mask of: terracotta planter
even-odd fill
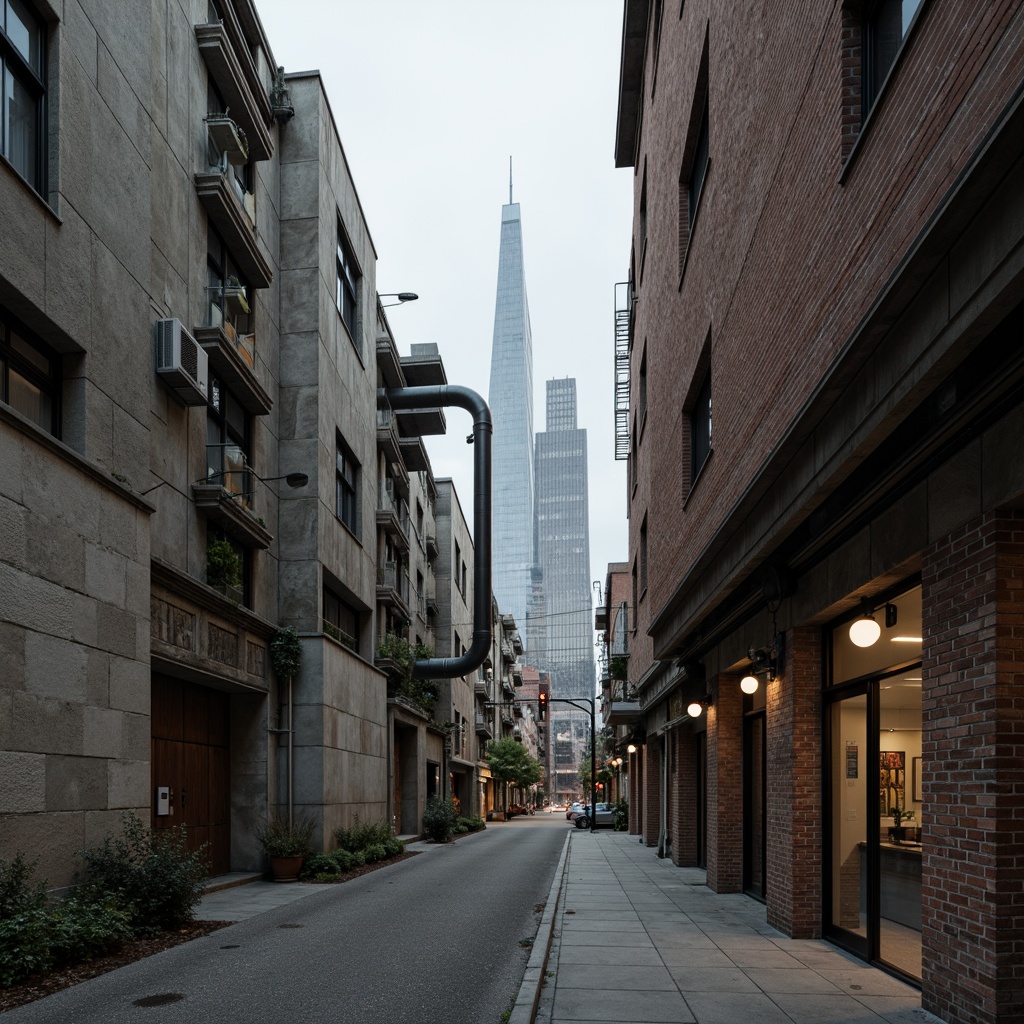
[[[275,882],[293,882],[297,881],[304,859],[302,855],[287,857],[270,857],[271,872]]]

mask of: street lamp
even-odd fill
[[[396,298],[398,302],[384,304],[380,302],[381,308],[386,308],[404,303],[410,301],[416,301],[419,297],[417,293],[409,292],[403,292],[399,293],[390,293],[378,294],[378,303],[381,298],[389,297]]]

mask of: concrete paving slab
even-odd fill
[[[758,988],[741,969],[730,967],[707,967],[688,965],[670,968],[670,973],[680,991],[685,994],[697,992],[713,993],[722,992],[757,992]]]
[[[559,987],[555,994],[552,1023],[567,1021],[588,1021],[621,1024],[694,1024],[696,1019],[683,998],[678,992],[643,992],[606,989],[596,990]]]
[[[561,987],[589,989],[614,989],[620,991],[677,991],[677,986],[669,972],[664,966],[633,966],[611,965],[569,964],[560,961],[558,979]]]
[[[777,996],[775,1000],[777,1004],[795,1024],[885,1024],[884,1019],[851,997],[843,995],[786,994]]]
[[[558,960],[560,970],[564,965],[573,964],[639,966],[658,966],[663,964],[663,957],[652,943],[645,946],[595,945],[562,945],[559,952]]]
[[[687,1002],[698,1024],[735,1024],[746,1021],[754,1021],[758,1024],[792,1024],[791,1018],[768,997],[760,993],[743,993],[726,992],[722,993],[692,993],[687,995]]]

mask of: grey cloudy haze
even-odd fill
[[[544,429],[545,380],[555,377],[576,376],[580,426],[588,429],[591,577],[603,580],[606,563],[627,558],[624,463],[614,461],[613,380],[614,283],[628,277],[633,171],[615,169],[613,158],[622,12],[619,0],[256,0],[274,57],[289,72],[319,69],[378,255],[377,287],[380,292],[414,291],[421,299],[388,310],[399,351],[407,354],[411,343],[437,342],[451,383],[464,384],[487,397],[502,203],[508,202],[509,156],[513,158],[514,200],[521,204],[527,284],[533,337],[535,430]],[[472,512],[472,460],[465,438],[472,424],[462,410],[448,412],[449,436],[426,439],[436,477],[452,476],[468,517]]]

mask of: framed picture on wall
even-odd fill
[[[906,808],[905,791],[905,751],[880,751],[880,776],[879,780],[880,816],[889,816],[895,807]]]
[[[923,791],[921,775],[922,771],[922,757],[912,757],[912,799],[916,802],[923,802]]]

